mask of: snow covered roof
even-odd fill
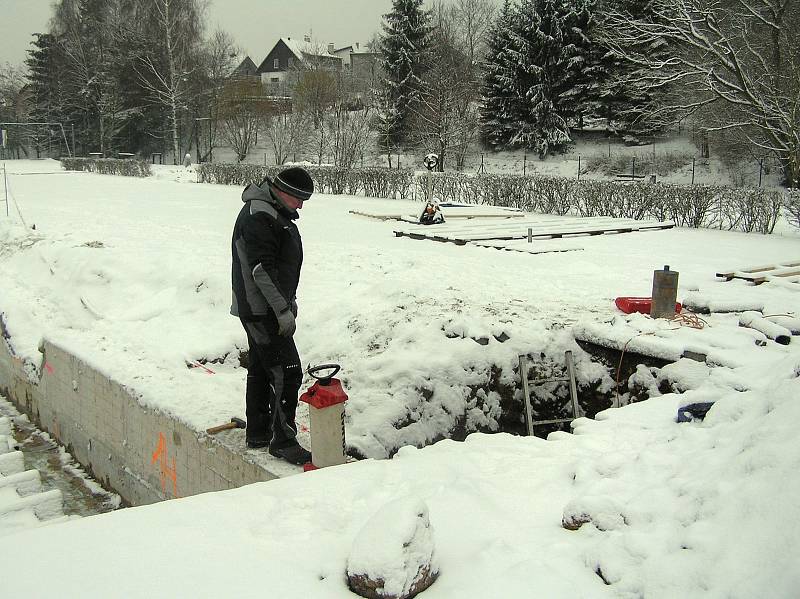
[[[327,46],[305,41],[301,41],[286,37],[287,38],[279,38],[295,55],[299,59],[303,59],[307,56],[311,56],[333,58],[339,58],[328,52]]]

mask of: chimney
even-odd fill
[[[333,54],[334,52],[334,45],[333,43],[329,43],[328,46],[328,52],[329,54]]]

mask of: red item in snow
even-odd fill
[[[652,297],[616,297],[615,302],[618,309],[627,314],[635,312],[639,313],[650,314],[652,301]],[[682,309],[682,304],[676,301],[676,313],[680,313]]]
[[[348,398],[339,380],[332,377],[327,385],[322,384],[321,379],[316,382],[300,397],[300,401],[304,402],[318,409],[325,408],[345,402]]]

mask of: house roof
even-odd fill
[[[245,56],[241,61],[236,68],[234,68],[231,74],[234,75],[242,75],[253,74],[257,72],[257,67],[256,65],[249,56]]]
[[[327,52],[327,47],[322,47],[305,41],[301,42],[287,37],[288,38],[279,38],[283,42],[298,59],[303,60],[307,56],[327,57],[332,58],[339,58]]]

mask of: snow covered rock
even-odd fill
[[[363,597],[378,599],[404,599],[413,597],[431,586],[438,576],[439,569],[435,554],[432,529],[429,519],[428,509],[423,501],[411,499],[401,499],[388,504],[371,517],[356,537],[348,559],[347,571],[348,585],[352,591]]]
[[[562,527],[569,530],[577,530],[584,524],[591,522],[598,529],[603,531],[620,529],[626,522],[620,506],[610,497],[602,496],[585,496],[570,501],[564,508],[562,519]]]

